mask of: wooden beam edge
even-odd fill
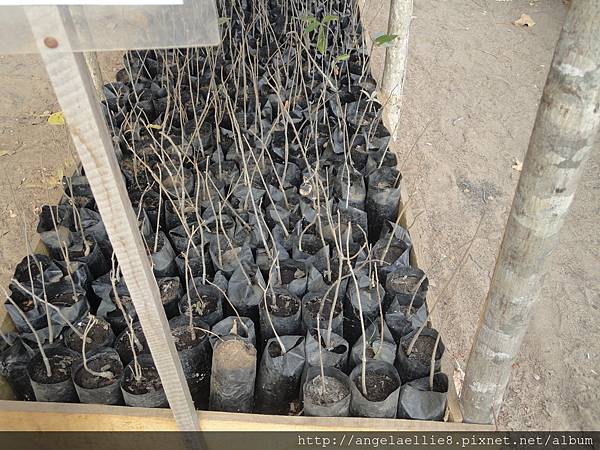
[[[177,427],[169,409],[160,409],[97,405],[9,401],[0,401],[0,431],[176,431]],[[492,431],[494,426],[486,425],[395,419],[353,418],[332,418],[293,416],[282,416],[204,411],[197,411],[197,415],[202,431],[374,431]]]

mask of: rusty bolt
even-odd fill
[[[51,49],[57,48],[58,46],[59,45],[57,40],[53,37],[49,37],[51,36],[44,38],[44,42],[45,46]]]

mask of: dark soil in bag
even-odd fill
[[[143,354],[138,356],[137,361],[139,365],[137,374],[136,376],[135,360],[129,363],[125,369],[120,385],[125,404],[129,406],[156,408],[168,407],[168,402],[157,370],[150,354]]]
[[[100,246],[94,238],[83,235],[81,231],[70,231],[65,228],[59,228],[58,235],[53,231],[46,232],[41,234],[41,238],[49,252],[50,256],[57,261],[65,261],[64,251],[66,251],[70,262],[81,262],[86,264],[94,279],[108,272],[110,269],[109,263],[104,255]]]
[[[436,373],[433,378],[433,389],[430,388],[429,381],[429,377],[423,378],[408,382],[401,387],[398,406],[398,412],[397,417],[404,419],[430,420],[439,421],[443,420],[445,414],[447,402],[448,380],[447,376],[443,373]]]
[[[27,370],[35,396],[37,401],[75,403],[79,401],[71,376],[71,369],[78,362],[80,355],[64,347],[55,345],[51,346],[47,346],[44,350],[50,366],[51,372],[49,377],[42,356],[39,350],[28,363]]]
[[[373,247],[373,258],[382,262],[378,262],[378,274],[380,283],[385,287],[387,280],[387,275],[396,271],[400,268],[410,266],[410,251],[412,247],[412,243],[408,231],[402,227],[391,222],[387,222],[386,230]]]
[[[265,345],[270,338],[275,337],[274,331],[280,336],[291,336],[296,335],[301,332],[301,300],[296,296],[284,288],[279,287],[268,290],[264,301],[260,303],[259,313],[260,315],[260,333],[262,341]]]
[[[115,334],[118,335],[127,328],[127,321],[123,314],[122,310],[115,305],[115,309],[112,310],[106,313],[105,316],[106,321],[110,324]],[[122,306],[125,312],[133,321],[137,321],[137,313],[134,308],[132,299],[128,295],[124,295],[119,297]]]
[[[401,382],[400,378],[393,365],[383,361],[369,360],[366,364],[366,397],[363,392],[362,383],[362,363],[354,368],[350,375],[351,393],[352,396],[350,410],[352,416],[361,417],[396,418],[398,399]]]
[[[395,341],[399,342],[402,337],[416,330],[426,321],[428,316],[427,311],[427,307],[424,302],[419,308],[411,307],[409,312],[409,304],[403,305],[399,304],[398,299],[394,299],[388,309],[385,315],[385,321],[393,336]]]
[[[211,377],[210,400],[209,405],[211,410],[231,412],[242,412],[249,413],[253,411],[254,405],[254,393],[256,374],[256,349],[248,343],[238,339],[218,341],[213,352]]]
[[[211,326],[215,324],[223,318],[223,295],[218,289],[213,286],[202,284],[201,279],[196,279],[189,285],[188,294],[183,295],[179,301],[179,312],[184,315],[189,315],[190,301],[191,303],[192,315],[199,318]]]
[[[186,270],[188,278],[197,278],[206,277],[210,279],[215,275],[208,247],[206,246],[204,250],[204,259],[202,256],[202,249],[199,245],[197,249],[192,248],[187,252],[178,254],[175,260],[180,279],[185,280],[186,274]],[[187,257],[187,264],[186,261],[186,255]]]
[[[348,376],[336,368],[330,367],[323,367],[321,372],[321,367],[309,367],[306,372],[306,376],[302,391],[303,395],[304,415],[307,416],[330,417],[346,417],[350,415],[350,402],[351,398],[350,381]]]
[[[27,371],[27,366],[31,358],[33,351],[20,340],[22,339],[17,339],[13,344],[9,346],[4,341],[0,351],[0,376],[5,377],[15,396],[16,400],[35,401],[35,397]]]
[[[256,391],[256,412],[271,414],[284,414],[289,412],[290,404],[298,398],[301,377],[305,364],[304,338],[300,336],[279,336],[285,348],[285,352],[276,338],[269,339],[263,353],[257,376]]]
[[[196,407],[207,410],[209,397],[212,351],[206,331],[210,331],[210,326],[198,319],[193,320],[193,334],[190,329],[188,316],[178,316],[170,321],[171,332],[183,369],[193,399]]]
[[[102,347],[111,347],[115,341],[115,336],[108,322],[100,318],[96,318],[96,323],[92,326],[88,332],[86,342],[86,354]],[[66,347],[78,353],[82,354],[82,339],[73,329],[69,327],[63,336],[63,342]],[[87,318],[74,324],[74,328],[76,329],[83,335],[86,327],[89,323],[90,317]]]
[[[398,348],[395,365],[402,380],[406,382],[425,377],[429,375],[431,367],[431,359],[438,333],[435,329],[425,327],[417,339],[409,356],[407,354],[408,348],[414,336],[418,331],[418,329],[401,338]],[[434,367],[434,371],[438,373],[441,369],[441,361],[445,348],[441,339],[437,346]]]
[[[329,325],[332,309],[333,313],[332,328],[333,332],[341,336],[343,335],[343,325],[344,319],[342,311],[343,310],[342,301],[338,300],[334,303],[333,298],[328,297],[324,299],[325,292],[309,292],[302,298],[302,314],[303,330],[313,329],[317,327],[317,317],[320,327],[326,327]]]
[[[77,290],[74,296],[71,283],[64,280],[55,283],[51,283],[46,286],[46,295],[49,303],[60,309],[62,316],[71,323],[75,323],[84,318],[89,311],[90,307],[84,292]],[[45,330],[44,336],[48,336],[48,317],[46,313],[46,305],[40,301],[35,301],[29,296],[19,295],[15,302],[21,311],[23,311],[34,328],[39,331]],[[8,300],[5,304],[6,310],[21,335],[30,338],[35,342],[35,337],[28,335],[32,332],[19,312]],[[67,324],[65,320],[55,309],[48,307],[48,312],[50,316],[53,327],[55,338]],[[43,295],[38,297],[43,299]]]
[[[178,303],[183,293],[180,279],[176,277],[166,277],[157,279],[158,286],[162,304],[168,319],[175,317],[179,312],[178,307]]]
[[[120,405],[123,404],[123,400],[120,385],[121,378],[123,375],[123,365],[117,352],[111,348],[101,348],[94,352],[88,352],[86,347],[86,366],[96,374],[89,371],[84,367],[83,359],[76,365],[73,368],[72,374],[75,388],[82,403],[95,404]]]
[[[388,273],[385,284],[386,290],[386,304],[389,306],[395,298],[399,305],[408,305],[412,303],[413,307],[419,308],[425,301],[428,289],[428,280],[424,273],[421,269],[411,266],[406,267],[399,267],[392,272]]]
[[[400,191],[400,179],[399,172],[394,168],[385,166],[372,172],[369,176],[367,180],[366,210],[368,215],[369,233],[369,242],[375,242],[379,238],[384,221],[395,221],[399,211]]]
[[[133,355],[131,343],[132,337],[127,327],[119,335],[116,339],[114,345],[115,350],[117,351],[124,365],[128,365],[133,359]],[[149,353],[149,348],[146,339],[139,322],[133,323],[133,344],[137,355]]]

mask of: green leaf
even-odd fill
[[[339,17],[335,15],[325,15],[322,20],[322,24],[325,24],[330,23],[330,22],[339,20]]]
[[[350,54],[346,53],[345,54],[339,55],[335,58],[336,63],[337,62],[340,62],[348,60],[350,56]]]
[[[321,54],[325,54],[326,48],[326,42],[325,31],[324,27],[320,27],[319,30],[317,41],[317,49]]]
[[[384,45],[391,42],[399,36],[397,35],[382,34],[373,41],[377,45]]]
[[[222,25],[230,21],[231,19],[228,17],[220,17],[218,20],[218,25]]]
[[[310,33],[316,30],[320,25],[320,23],[313,17],[309,19],[307,24],[304,29],[305,33]]]

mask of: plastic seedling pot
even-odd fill
[[[229,339],[231,340],[218,341],[214,349],[212,363],[210,397],[209,405],[210,410],[232,412],[240,412],[249,413],[253,411],[254,405],[254,393],[256,374],[256,348],[241,339]]]
[[[366,210],[368,217],[369,231],[368,229],[369,241],[373,243],[379,238],[384,221],[389,220],[394,222],[398,214],[399,203],[400,199],[400,178],[399,173],[395,168],[383,166],[369,174],[367,181]]]
[[[397,346],[392,334],[384,321],[383,338],[380,333],[381,321],[371,324],[366,330],[367,341],[366,354],[367,360],[379,360],[394,364],[396,356]],[[351,370],[356,366],[361,364],[363,357],[363,346],[364,336],[360,336],[350,351],[349,366]]]
[[[221,340],[217,337],[218,335],[221,339],[230,338],[235,338],[240,339],[255,347],[256,347],[256,336],[254,322],[250,319],[246,317],[228,316],[213,326],[212,333],[209,338],[212,347],[214,350],[216,344]]]
[[[373,288],[371,286],[367,276],[360,276],[358,281],[359,285],[358,295],[353,282],[349,285],[344,303],[345,316],[344,327],[344,336],[352,345],[362,334],[362,330],[360,316],[360,310],[362,310],[363,319],[367,327],[380,320],[380,302],[383,302],[384,294],[383,288],[379,285]]]
[[[152,265],[154,274],[156,278],[172,277],[177,275],[177,267],[175,261],[175,253],[165,234],[159,230],[156,251],[154,251],[154,232],[151,236],[146,237],[147,251],[152,260]]]
[[[352,416],[361,417],[384,418],[395,418],[396,416],[401,380],[394,366],[386,362],[382,361],[371,360],[366,362],[366,377],[367,397],[362,393],[362,369],[361,365],[356,366],[350,374],[351,400],[350,410]]]
[[[398,267],[392,272],[388,273],[385,284],[386,296],[386,303],[388,307],[395,299],[399,305],[408,305],[412,302],[413,307],[419,308],[425,301],[428,289],[428,280],[424,273],[421,269],[410,266],[405,267]]]
[[[301,301],[298,297],[282,287],[268,289],[265,300],[260,303],[259,313],[260,317],[260,333],[263,344],[275,336],[274,331],[281,336],[291,336],[296,335],[301,332]]]
[[[86,346],[86,352],[88,353],[103,347],[111,347],[115,340],[115,336],[108,322],[100,318],[96,318],[96,322],[90,329],[87,335]],[[78,353],[82,354],[82,339],[79,335],[75,333],[73,329],[69,327],[65,332],[63,336],[63,342],[66,347]],[[85,329],[89,322],[90,318],[89,317],[74,324],[74,327],[83,335]]]
[[[178,307],[179,301],[183,294],[181,283],[179,278],[175,277],[158,278],[157,281],[161,298],[162,304],[168,319],[175,317],[179,312]]]
[[[114,344],[115,349],[119,355],[124,365],[128,365],[133,359],[133,353],[131,347],[131,340],[129,332],[129,328],[125,328],[117,337]],[[135,350],[137,355],[147,353],[149,353],[149,348],[140,323],[136,322],[132,326],[134,334],[134,342]]]
[[[124,370],[120,385],[125,404],[129,406],[155,408],[168,407],[168,402],[157,370],[150,354],[141,354],[136,358],[139,365],[140,377],[136,380],[135,367],[135,361],[130,362]]]
[[[190,299],[191,301],[192,315],[199,318],[211,326],[220,321],[223,317],[223,294],[214,286],[202,284],[201,279],[195,279],[190,285],[188,292],[181,297],[178,304],[179,312],[184,315],[189,315]]]
[[[0,376],[5,377],[17,400],[35,401],[35,397],[27,371],[27,366],[33,353],[22,341],[21,339],[17,339],[12,345],[8,346],[8,344],[2,346],[0,353]]]
[[[443,373],[436,373],[433,378],[433,389],[430,388],[429,381],[429,377],[422,378],[408,382],[401,387],[399,397],[397,418],[405,419],[428,420],[439,421],[443,420],[445,414],[447,402],[448,380],[447,376]]]
[[[275,414],[284,414],[289,412],[290,404],[298,398],[301,378],[305,363],[304,337],[300,336],[279,336],[285,348],[285,353],[276,338],[269,339],[263,353],[257,376],[256,391],[256,412]]]
[[[186,261],[186,253],[182,253],[177,256],[175,260],[180,279],[185,280],[186,272],[187,270],[188,277],[195,278],[201,278],[203,275],[210,279],[214,276],[215,272],[212,263],[209,251],[207,246],[205,246],[204,256],[204,260],[203,262],[201,248],[198,244],[197,249],[191,248],[187,254],[187,264]]]
[[[407,357],[407,351],[411,341],[418,330],[416,330],[401,338],[398,347],[396,358],[395,365],[401,378],[406,382],[425,377],[429,375],[431,367],[431,359],[438,334],[437,330],[431,328],[425,327],[415,342],[411,353]],[[434,365],[434,371],[437,372],[441,370],[441,361],[445,348],[441,340],[440,340],[437,347]]]
[[[427,305],[423,302],[419,308],[411,307],[409,313],[408,309],[410,304],[400,305],[397,298],[392,301],[385,315],[385,321],[393,336],[395,341],[399,342],[402,337],[419,328],[427,319]]]
[[[325,367],[333,367],[345,371],[347,367],[349,345],[347,341],[336,333],[332,332],[330,340],[328,342],[328,330],[324,328],[320,329],[321,341],[319,344],[317,329],[313,328],[307,332],[305,342],[305,351],[307,363],[307,367],[314,366],[320,366],[321,362]]]
[[[67,348],[60,346],[55,345],[51,346],[47,346],[44,350],[49,362],[51,371],[51,376],[47,375],[46,368],[43,361],[41,353],[38,351],[28,364],[27,370],[31,383],[37,401],[52,402],[74,403],[79,401],[71,376],[71,369],[78,361],[81,356]]]
[[[117,336],[127,328],[127,322],[121,310],[113,302],[114,309],[105,313],[105,320],[110,324],[113,331]],[[120,298],[121,303],[124,309],[134,322],[137,320],[137,314],[130,296],[128,295],[121,295]]]
[[[72,375],[75,388],[81,402],[90,404],[123,405],[123,399],[120,387],[120,382],[123,375],[123,365],[117,352],[111,348],[102,348],[98,349],[94,352],[88,352],[86,347],[87,366],[91,371],[104,374],[106,376],[100,376],[89,371],[84,367],[82,358],[73,368]]]
[[[308,416],[329,417],[348,417],[350,414],[350,405],[351,397],[350,380],[348,376],[339,370],[333,367],[322,367],[324,378],[322,378],[321,367],[309,367],[307,371],[302,391],[303,395],[304,415]]]
[[[191,333],[188,316],[179,316],[170,320],[171,333],[175,344],[192,397],[196,406],[201,409],[207,409],[209,397],[212,351],[206,331],[210,331],[210,326],[197,318],[193,318],[193,333]]]
[[[331,311],[333,307],[333,299],[328,296],[325,300],[322,296],[326,293],[323,291],[321,292],[307,292],[302,300],[302,314],[303,330],[315,329],[318,321],[322,328],[329,323]],[[342,301],[338,299],[335,303],[334,313],[332,323],[332,331],[340,336],[343,336],[343,325],[344,319],[342,311],[343,310]],[[319,314],[321,306],[323,306],[323,311]]]

